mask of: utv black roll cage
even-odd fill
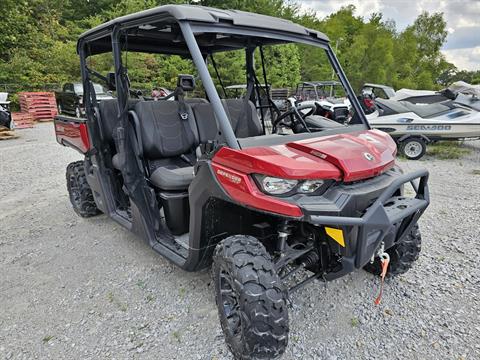
[[[85,90],[87,117],[92,118],[96,101],[90,78],[92,72],[88,69],[86,59],[90,56],[103,53],[113,52],[115,80],[120,118],[119,130],[124,127],[127,120],[127,104],[129,92],[129,79],[122,61],[122,51],[178,55],[191,58],[198,71],[207,95],[211,103],[227,145],[235,150],[240,147],[223,107],[215,86],[210,76],[206,62],[207,58],[217,52],[245,49],[247,94],[254,100],[255,95],[254,86],[259,83],[254,71],[254,52],[256,48],[276,44],[299,43],[323,48],[340,81],[348,93],[355,111],[364,125],[369,128],[368,124],[354,93],[343,72],[340,65],[329,44],[328,37],[320,32],[303,27],[288,21],[261,15],[229,10],[221,11],[204,7],[175,5],[167,5],[115,19],[86,32],[79,39],[77,49],[80,56],[83,83]]]

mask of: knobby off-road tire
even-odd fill
[[[284,352],[288,342],[288,311],[286,301],[286,295],[271,258],[263,245],[256,239],[250,236],[235,235],[227,238],[217,245],[214,255],[212,268],[220,321],[228,346],[236,359],[276,359]]]
[[[394,276],[402,274],[408,271],[413,265],[418,258],[421,250],[421,236],[418,225],[416,223],[411,229],[397,244],[386,250],[390,257],[390,262],[388,267],[387,276]],[[374,263],[368,263],[363,269],[375,275],[381,275],[381,264],[379,258],[375,258]]]
[[[69,195],[70,201],[75,212],[82,217],[91,217],[100,213],[100,211],[97,207],[91,190],[86,179],[84,167],[84,161],[77,161],[69,164],[67,167],[66,174],[67,188]]]

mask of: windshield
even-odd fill
[[[302,131],[308,132],[305,128],[305,122],[311,122],[316,130],[334,127],[335,123],[339,126],[357,125],[363,123],[351,103],[358,100],[349,94],[337,73],[332,67],[325,48],[318,46],[294,43],[259,46],[254,51],[254,64],[253,73],[254,83],[250,89],[245,83],[247,78],[246,59],[246,50],[242,49],[232,51],[216,53],[208,57],[209,71],[221,98],[247,98],[251,100],[257,109],[257,113],[265,133],[269,134],[280,131],[276,125],[277,119],[286,113],[291,112],[280,124],[286,129],[284,133],[289,134]],[[303,119],[299,120],[294,108],[298,108]],[[226,38],[227,34],[222,34],[222,39]],[[266,82],[269,86],[265,87]]]
[[[106,92],[102,85],[95,83],[93,86],[96,94],[106,94]],[[83,95],[83,85],[81,84],[74,84],[75,92],[75,93],[79,95]]]

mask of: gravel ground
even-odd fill
[[[52,124],[42,124],[33,129],[19,131],[21,139],[0,142],[0,359],[231,359],[219,326],[209,272],[187,273],[173,266],[137,238],[103,215],[87,220],[74,215],[67,196],[64,176],[66,164],[80,158],[78,153],[55,144]],[[401,161],[406,171],[426,166],[430,171],[431,206],[421,220],[423,239],[423,253],[412,270],[396,279],[387,281],[382,304],[376,307],[373,303],[379,281],[374,276],[360,271],[328,284],[315,283],[293,295],[295,304],[290,313],[290,343],[284,359],[480,359],[479,291],[480,285],[480,268],[477,264],[480,253],[480,142],[468,142],[473,152],[461,160],[437,160],[430,158],[415,162]]]

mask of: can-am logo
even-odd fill
[[[225,171],[219,169],[218,171],[217,169],[217,174],[228,179],[229,180],[233,183],[235,184],[239,184],[241,182],[241,178],[240,177]]]
[[[363,156],[366,157],[364,158],[370,161],[376,160],[375,159],[375,157],[371,154],[367,152],[366,152],[364,154],[363,152]]]
[[[438,131],[447,131],[451,130],[451,125],[408,125],[407,128],[407,130],[419,130]]]

